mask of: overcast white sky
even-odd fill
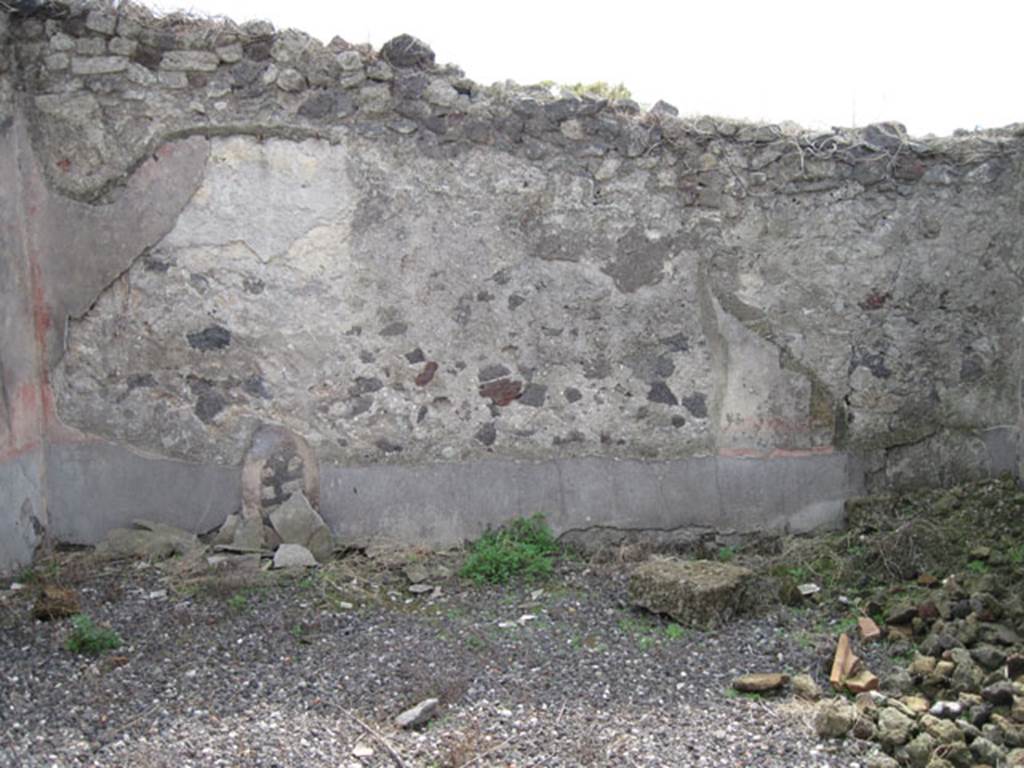
[[[642,104],[664,99],[678,107],[683,115],[705,114],[775,121],[791,120],[816,129],[898,119],[914,134],[948,134],[957,128],[996,127],[1024,120],[1024,88],[1021,83],[1021,60],[1024,53],[1024,3],[1019,0],[928,0],[859,0],[668,1],[620,0],[614,3],[523,0],[497,3],[434,0],[341,2],[332,0],[160,0],[148,4],[163,10],[182,9],[243,20],[263,17],[280,28],[297,27],[327,42],[336,34],[353,43],[370,42],[376,47],[406,31],[430,43],[440,61],[458,64],[470,78],[485,84],[508,78],[525,84],[542,80],[624,82]]]

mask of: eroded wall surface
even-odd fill
[[[379,53],[334,39],[328,46],[296,31],[152,16],[137,7],[89,4],[7,21],[12,37],[3,93],[22,184],[41,204],[22,215],[27,269],[35,258],[38,287],[9,290],[34,337],[35,380],[43,408],[50,526],[64,538],[88,541],[120,521],[150,487],[194,486],[174,497],[174,519],[199,527],[237,503],[237,470],[259,425],[283,425],[314,447],[324,479],[321,509],[337,532],[453,543],[513,514],[545,510],[560,530],[598,525],[639,527],[813,525],[838,521],[843,499],[859,492],[1020,470],[1024,200],[1021,132],[1010,129],[932,141],[911,140],[896,123],[822,134],[709,119],[678,119],[665,104],[643,113],[635,105],[505,86],[481,88],[412,38],[394,40]],[[4,345],[4,371],[31,369]]]

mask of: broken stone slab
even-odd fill
[[[788,675],[779,673],[751,673],[734,678],[731,686],[737,691],[743,693],[762,693],[781,689],[789,683],[790,679]]]
[[[854,694],[858,694],[876,690],[879,688],[880,682],[878,677],[865,668],[853,675],[848,677],[844,681],[844,685],[847,690]]]
[[[430,573],[426,566],[421,562],[411,562],[401,570],[411,584],[418,584],[430,580]]]
[[[219,544],[224,545],[233,543],[235,533],[241,520],[240,514],[229,514],[212,539],[212,543],[216,545]]]
[[[260,570],[262,559],[260,553],[218,552],[207,557],[207,564],[212,568],[234,571],[248,571],[255,572]]]
[[[395,725],[400,728],[407,729],[418,727],[425,724],[437,714],[439,707],[439,700],[435,698],[431,698],[423,701],[398,715],[395,719]]]
[[[333,556],[334,542],[328,526],[312,507],[304,494],[297,491],[271,513],[270,522],[284,544],[300,544],[311,552],[318,562],[325,562]]]
[[[841,690],[846,680],[857,672],[860,659],[853,653],[848,635],[843,632],[838,640],[829,679],[831,686],[836,690]]]
[[[286,543],[280,545],[275,553],[273,561],[273,568],[278,569],[285,568],[308,567],[316,567],[318,563],[316,559],[310,551],[304,546],[297,544]]]
[[[755,577],[752,571],[732,564],[703,560],[690,561],[667,558],[656,558],[641,564],[633,570],[629,582],[629,595],[633,604],[653,612],[667,615],[684,627],[710,627],[719,626],[753,609],[756,603]]]
[[[880,639],[882,635],[880,628],[874,620],[866,616],[862,616],[858,618],[858,629],[861,641],[866,643]]]
[[[118,528],[109,532],[104,540],[96,546],[96,555],[111,557],[139,557],[153,559],[161,559],[177,555],[185,555],[203,548],[196,535],[169,525],[142,520],[133,522],[133,528]]]
[[[241,517],[235,529],[233,538],[230,546],[234,549],[240,551],[259,551],[263,549],[265,544],[265,535],[262,520],[257,517]]]

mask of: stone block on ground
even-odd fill
[[[265,543],[265,535],[262,520],[258,517],[242,517],[236,526],[231,544],[231,548],[242,551],[254,551],[263,550]]]
[[[853,653],[848,635],[842,633],[838,640],[829,679],[833,689],[841,690],[846,680],[857,672],[860,659]]]
[[[858,618],[858,631],[862,642],[871,642],[881,638],[881,629],[874,620],[866,616],[862,616]]]
[[[814,720],[814,727],[817,734],[820,738],[844,738],[853,727],[858,717],[858,712],[856,707],[842,699],[833,699],[820,702]]]
[[[312,507],[302,492],[294,493],[270,514],[271,524],[284,544],[298,544],[307,548],[319,562],[325,562],[332,556],[334,547],[333,537],[327,525]]]
[[[439,707],[439,699],[431,698],[423,701],[411,708],[403,712],[395,718],[395,725],[400,728],[408,729],[417,727],[425,724],[437,714]]]
[[[308,549],[301,545],[295,544],[285,543],[280,545],[274,555],[273,566],[275,569],[299,567],[315,567],[317,563],[316,559]]]
[[[120,528],[110,531],[104,540],[97,545],[96,550],[97,555],[112,557],[138,557],[154,559],[160,559],[178,555],[186,555],[195,550],[203,548],[196,535],[169,525],[148,521],[135,521],[132,528]]]
[[[225,545],[232,544],[234,540],[234,536],[239,524],[241,517],[237,514],[229,514],[212,539],[212,543],[216,545]]]
[[[777,690],[787,685],[790,679],[788,675],[779,673],[752,673],[739,676],[733,680],[732,687],[737,691],[743,693],[762,693]]]
[[[692,561],[664,558],[656,558],[639,565],[630,576],[629,592],[632,603],[655,613],[666,614],[685,627],[710,627],[719,626],[753,609],[756,604],[754,573],[749,570],[732,564],[701,560]]]

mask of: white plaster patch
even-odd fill
[[[206,179],[161,245],[167,249],[243,241],[263,263],[288,252],[294,243],[315,228],[349,219],[356,203],[356,195],[348,173],[348,154],[342,147],[315,140],[300,142],[273,140],[262,142],[250,137],[232,137],[213,141]]]

